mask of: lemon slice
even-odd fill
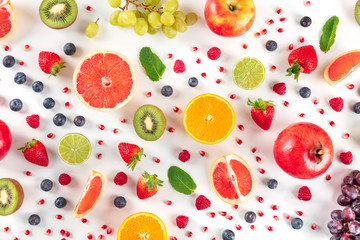
[[[235,84],[241,88],[246,90],[250,90],[258,88],[263,82],[265,78],[265,69],[263,65],[257,58],[251,57],[246,57],[241,59],[235,64],[233,72],[233,77]]]
[[[58,153],[59,155],[66,163],[71,164],[80,164],[87,160],[90,156],[91,152],[91,145],[89,141],[86,137],[81,134],[77,133],[69,133],[62,137],[59,142],[58,147]]]

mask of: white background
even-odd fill
[[[38,13],[40,1],[12,0],[17,19],[15,32],[1,43],[0,59],[9,54],[26,63],[23,67],[17,64],[11,70],[0,65],[0,118],[6,122],[11,129],[13,140],[10,152],[0,163],[0,177],[13,177],[22,183],[25,193],[24,203],[20,210],[12,215],[0,218],[0,229],[9,225],[10,231],[6,233],[0,231],[0,239],[61,239],[59,232],[62,228],[71,232],[71,239],[86,239],[87,233],[106,235],[105,239],[116,239],[116,231],[124,219],[135,212],[148,211],[157,214],[165,222],[169,236],[175,236],[179,239],[211,239],[216,236],[220,239],[222,231],[228,227],[236,233],[236,239],[330,239],[326,225],[330,218],[329,212],[338,207],[336,199],[339,194],[341,179],[353,169],[359,168],[359,116],[352,112],[352,105],[359,100],[358,70],[334,87],[330,87],[323,78],[324,68],[336,55],[359,47],[360,27],[354,19],[354,1],[317,0],[306,7],[303,0],[289,1],[255,0],[256,16],[253,26],[245,35],[235,38],[225,38],[215,35],[208,29],[203,16],[204,1],[180,0],[180,8],[186,13],[192,11],[198,13],[199,22],[174,39],[168,39],[161,33],[139,37],[132,30],[111,26],[108,21],[112,10],[105,1],[78,1],[79,12],[76,22],[71,26],[62,30],[50,29],[41,22]],[[72,89],[72,75],[77,63],[89,52],[100,49],[117,51],[128,57],[135,68],[138,80],[135,96],[124,108],[111,113],[100,113],[86,108],[77,98]],[[326,174],[332,175],[331,181],[326,181],[324,175],[312,180],[299,180],[286,175],[275,163],[272,153],[273,143],[277,135],[285,126],[298,121],[307,121],[315,123],[324,128],[333,140],[335,152],[334,162]],[[214,146],[208,146],[196,142],[187,135],[182,125],[182,111],[192,98],[206,92],[216,93],[228,100],[236,111],[236,125],[243,124],[246,130],[241,131],[236,127],[226,140]],[[254,196],[236,210],[219,199],[214,193],[209,182],[209,173],[212,162],[219,157],[232,152],[241,156],[251,165],[256,183]],[[132,117],[137,108],[144,104],[155,104],[163,110],[167,119],[167,127],[176,128],[174,133],[167,132],[156,142],[145,142],[136,135],[132,126]],[[71,217],[72,210],[80,196],[89,173],[94,169],[104,174],[106,181],[105,188],[97,205],[88,216],[85,224]],[[70,132],[79,132],[88,137],[94,149],[90,159],[82,165],[71,166],[62,161],[57,153],[57,143],[62,136]],[[285,76],[290,42],[296,47],[312,43],[318,53],[319,65],[312,74],[300,76],[299,83]],[[232,68],[239,59],[246,56],[256,57],[265,65],[266,75],[264,83],[256,90],[248,91],[238,88],[232,81]],[[248,97],[253,100],[260,97],[267,100],[273,100],[276,105],[276,114],[270,131],[264,131],[254,124],[250,115],[250,107],[245,104]],[[144,74],[137,55],[143,46],[149,46],[163,61],[167,68],[161,81],[153,82]],[[172,165],[177,165],[191,174],[198,186],[193,196],[186,196],[175,191],[167,181],[167,169]],[[17,149],[33,138],[41,140],[47,148],[50,161],[49,167],[45,168],[27,162]],[[165,183],[157,195],[146,200],[139,200],[136,195],[136,181],[144,170],[158,175]],[[117,144],[122,141],[135,143],[144,148],[146,156],[133,173],[127,169],[117,150]],[[59,54],[67,64],[56,77],[49,77],[40,70],[37,63],[38,53],[44,50],[53,51]],[[326,20],[336,14],[340,19],[335,43],[326,55],[318,47],[322,27]],[[252,231],[242,217],[247,210],[263,211],[264,215],[255,222],[256,229]],[[290,220],[284,219],[284,212],[295,218],[298,210],[303,212],[304,227],[300,230],[291,229]],[[99,18],[100,32],[94,39],[87,38],[84,33],[86,24]],[[197,211],[193,203],[199,194],[204,194],[213,202],[209,209]],[[297,199],[297,189],[303,185],[308,185],[313,195],[312,201],[304,202]],[[327,102],[330,98],[342,96],[344,100],[344,110],[340,113],[333,111]],[[25,122],[26,116],[39,113],[41,120],[40,128],[33,130]],[[125,186],[116,186],[112,181],[118,171],[125,171],[130,179]],[[211,62],[206,56],[206,51],[214,45],[223,50],[220,59]],[[354,161],[350,166],[343,165],[338,158],[339,152],[353,151]],[[20,98],[25,105],[20,112],[13,112],[7,107],[12,98]],[[68,117],[64,127],[56,127],[52,122],[52,117],[60,111]],[[286,82],[287,92],[283,97],[271,91],[273,84],[280,81]],[[175,223],[176,216],[181,214],[189,216],[190,220],[185,230],[178,229]],[[46,193],[40,190],[40,181],[45,178],[53,179],[55,185],[52,191]],[[66,42],[72,42],[78,47],[74,56],[66,56],[61,50]],[[187,72],[181,74],[174,73],[172,67],[176,59],[184,60]],[[19,70],[27,74],[29,80],[23,85],[14,84],[13,77]],[[116,209],[113,204],[114,196],[123,195],[129,204],[123,209]],[[56,179],[62,172],[68,173],[73,179],[69,186],[61,186]],[[182,149],[188,149],[192,158],[186,163],[179,162],[177,156]],[[41,215],[41,223],[37,226],[30,226],[27,222],[28,216],[34,213]],[[174,88],[174,94],[167,99],[160,94],[161,87],[168,84]],[[42,106],[43,99],[50,96],[56,100],[56,106],[49,111]],[[65,209],[57,209],[53,202],[59,195],[69,200]],[[31,88],[31,82],[41,80],[45,86],[43,93],[35,93]],[[303,85],[312,89],[311,97],[303,100],[297,92]],[[263,45],[270,39],[277,41],[279,49],[269,53]],[[87,121],[84,127],[78,128],[72,122],[76,115],[84,115]],[[310,16],[314,22],[307,28],[300,27],[299,20],[305,15]],[[276,178],[280,184],[276,190],[267,189],[265,182],[270,178]],[[189,87],[186,80],[194,75],[200,82],[196,88]],[[253,34],[265,28],[268,34],[255,39]],[[115,231],[110,235],[100,228],[105,223]],[[219,215],[219,211],[225,211],[234,218],[230,221]],[[352,91],[345,87],[350,82],[356,86]],[[172,106],[180,107],[180,112],[174,114]],[[271,26],[266,24],[267,19],[273,19],[275,23]],[[64,102],[70,102],[72,109],[65,109]],[[103,132],[97,128],[98,123],[106,126]],[[222,65],[226,70],[222,74],[216,69]],[[240,146],[235,142],[236,136],[244,142]],[[27,228],[31,231],[30,237],[22,234]],[[52,131],[55,135],[51,140],[45,136]],[[316,97],[320,100],[318,106],[311,103]],[[25,44],[32,46],[29,51],[22,50]],[[270,208],[273,204],[280,206],[276,212]],[[269,70],[272,64],[278,68],[274,73]],[[315,231],[310,228],[313,222],[319,226]],[[61,93],[64,87],[70,87],[69,93]],[[350,133],[350,139],[342,139],[344,133]],[[216,218],[207,217],[210,212],[216,212]],[[162,161],[156,165],[152,158],[157,157]],[[56,214],[62,214],[63,220],[54,219]],[[323,108],[326,114],[320,115],[317,108]],[[264,204],[257,201],[258,195],[264,198]],[[54,232],[46,237],[45,232],[49,228]],[[188,230],[194,234],[191,238],[185,237]],[[235,223],[242,226],[241,231],[235,230]],[[4,45],[11,47],[9,53],[3,50]],[[224,79],[222,84],[215,84],[217,78]],[[199,155],[200,150],[207,152],[205,158]],[[263,158],[261,164],[255,161],[256,156]],[[98,153],[104,154],[100,161],[95,157]],[[41,199],[46,200],[43,206],[36,203]],[[94,7],[92,12],[85,10],[88,5]],[[24,171],[31,171],[33,176],[25,176]],[[205,71],[208,77],[204,79],[199,75]],[[289,108],[282,105],[285,100],[290,103]],[[274,227],[273,233],[267,230],[268,225]],[[102,146],[96,143],[100,139],[106,143]],[[334,121],[337,126],[331,127],[328,121]],[[120,130],[117,135],[112,132],[115,127]],[[127,118],[127,123],[120,123],[122,117]],[[265,174],[258,173],[259,168],[265,169]],[[277,28],[284,28],[284,33],[278,33]],[[301,36],[305,38],[304,44],[298,41]],[[199,65],[195,62],[198,57],[203,61]],[[164,204],[168,200],[172,201],[171,207]],[[145,95],[149,91],[153,94],[149,99]],[[203,225],[209,228],[207,232],[202,231]],[[236,99],[230,99],[230,94],[236,94]],[[249,44],[246,50],[241,47],[245,43]],[[278,8],[282,9],[281,15],[275,12]],[[253,147],[257,148],[256,154],[250,151]],[[170,53],[174,55],[170,60],[166,56]],[[199,47],[197,52],[192,51],[192,47]],[[286,17],[286,21],[280,22],[280,17]],[[279,216],[279,221],[274,220],[273,215]],[[298,117],[303,112],[307,117]]]

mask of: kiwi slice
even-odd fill
[[[23,189],[19,182],[14,179],[8,178],[4,178],[0,179],[0,215],[3,216],[9,215],[13,213],[18,210],[21,206],[23,202],[24,194]]]
[[[143,139],[149,141],[155,141],[161,137],[165,129],[166,124],[166,120],[162,110],[157,107],[153,105],[144,105],[136,110],[134,117],[133,123],[135,130],[138,136]]]
[[[77,16],[78,12],[78,8],[76,2],[73,0],[43,0],[41,4],[39,9],[39,13],[40,17],[44,24],[45,24],[51,28],[58,29],[66,28],[72,24],[75,20]]]

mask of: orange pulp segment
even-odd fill
[[[9,0],[3,1],[1,0],[0,3],[0,41],[3,40],[9,36],[14,31],[16,19],[15,18],[15,14],[13,8]]]

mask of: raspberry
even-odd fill
[[[71,178],[68,174],[64,173],[62,173],[59,177],[59,183],[62,185],[66,185],[70,184],[71,180]]]
[[[217,60],[220,56],[221,54],[221,50],[217,47],[213,47],[211,48],[207,51],[207,55],[209,59],[213,60]]]
[[[190,158],[190,153],[186,150],[184,149],[183,151],[179,153],[178,158],[179,160],[183,162],[187,162]]]
[[[298,199],[300,200],[307,201],[311,200],[312,195],[310,190],[307,186],[303,186],[299,189],[298,194]]]
[[[342,98],[340,97],[336,97],[329,100],[330,107],[335,111],[338,112],[340,112],[343,108],[344,103]]]
[[[177,226],[181,229],[183,229],[187,226],[189,219],[189,217],[182,215],[180,215],[176,217],[176,222]]]
[[[35,114],[31,115],[26,117],[26,121],[30,127],[35,129],[39,127],[40,123],[40,119],[39,115]]]
[[[121,185],[119,186],[126,184],[127,182],[127,175],[123,172],[118,172],[114,178],[114,183],[117,185]]]
[[[174,65],[173,69],[175,73],[181,73],[185,72],[186,68],[184,62],[181,60],[176,60]]]
[[[196,200],[195,207],[196,205],[197,210],[202,210],[207,208],[211,206],[211,203],[209,199],[208,199],[203,195],[199,195]]]
[[[286,84],[283,82],[278,83],[274,84],[273,89],[273,91],[280,95],[284,95],[286,92]]]
[[[343,164],[348,165],[352,163],[353,159],[353,155],[351,151],[347,151],[349,152],[344,152],[340,153],[340,156],[339,156],[342,163],[345,163]]]

